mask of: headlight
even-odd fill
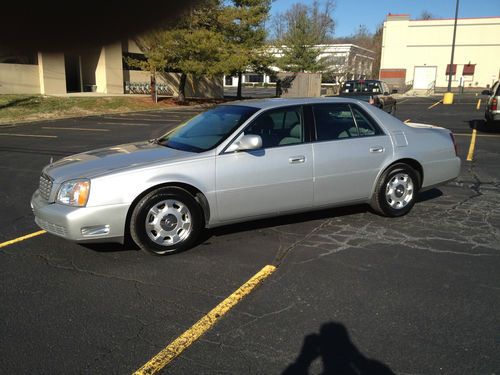
[[[90,188],[90,180],[72,180],[63,183],[60,188],[57,195],[57,202],[68,205],[81,207],[85,206],[88,200]]]

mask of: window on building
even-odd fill
[[[450,75],[450,71],[451,71],[451,75],[454,76],[456,75],[457,65],[458,64],[453,64],[450,70],[450,64],[447,64],[446,72],[445,75]]]
[[[261,74],[246,74],[245,77],[245,82],[254,83],[262,83],[263,81],[263,75]]]
[[[7,64],[23,64],[38,65],[38,57],[36,52],[25,52],[3,49],[0,48],[0,63]]]
[[[463,71],[462,75],[465,76],[473,76],[475,71],[475,68],[476,64],[467,64],[463,66]]]

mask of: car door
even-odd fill
[[[302,106],[294,106],[267,111],[261,114],[244,130],[244,134],[256,134],[262,137],[263,145],[261,149],[236,152],[223,152],[216,157],[216,190],[218,213],[221,221],[275,214],[297,210],[312,206],[313,202],[313,171],[312,145],[307,138]]]
[[[379,171],[393,152],[391,139],[382,130],[366,111],[357,105],[349,104],[331,103],[333,104],[319,104],[311,106],[314,116],[316,140],[313,144],[315,181],[314,188],[315,206],[326,206],[344,202],[365,201],[369,198],[374,183]]]

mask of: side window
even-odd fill
[[[360,137],[361,136],[371,136],[383,134],[379,127],[375,124],[373,120],[368,117],[368,115],[363,112],[358,108],[356,106],[352,106],[352,112],[356,121]]]
[[[314,105],[313,110],[316,127],[316,135],[317,141],[324,141],[342,139],[346,138],[357,137],[359,134],[350,109],[349,104],[321,104],[319,105]]]
[[[268,111],[262,114],[250,125],[244,131],[245,134],[255,134],[262,137],[263,148],[275,147],[277,146],[297,144],[304,142],[304,124],[302,110],[302,106],[297,106]]]

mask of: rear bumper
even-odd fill
[[[485,115],[486,120],[491,121],[500,121],[500,111],[487,111],[486,110]]]
[[[440,160],[424,164],[424,179],[422,189],[426,189],[443,184],[450,181],[456,179],[460,175],[461,167],[461,160],[458,156],[450,159]]]
[[[31,201],[31,205],[37,225],[48,232],[66,239],[79,242],[123,242],[126,218],[127,213],[129,208],[129,204],[92,207],[72,207],[56,203],[49,203],[40,197],[38,190],[33,195]]]

